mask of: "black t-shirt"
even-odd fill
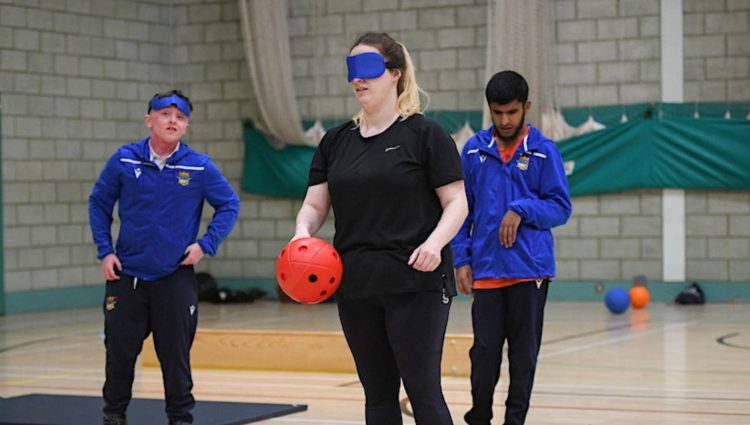
[[[358,298],[381,294],[445,289],[449,295],[456,295],[452,252],[449,244],[442,249],[440,266],[434,272],[419,272],[406,263],[413,251],[426,240],[441,218],[443,208],[434,189],[463,179],[463,171],[456,145],[448,133],[436,122],[421,115],[414,115],[404,120],[398,120],[382,133],[371,137],[364,138],[351,121],[327,132],[317,149],[312,161],[308,182],[308,187],[328,181],[335,221],[334,246],[341,255],[344,266],[343,278],[337,293],[338,298]]]

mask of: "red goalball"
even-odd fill
[[[293,300],[304,304],[314,304],[322,302],[334,294],[340,283],[343,270],[343,265],[340,257],[332,245],[321,239],[308,237],[298,239],[287,244],[278,255],[276,263],[276,278],[282,290]]]

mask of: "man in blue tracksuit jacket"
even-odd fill
[[[217,167],[204,155],[194,151],[180,140],[188,129],[192,103],[178,89],[155,95],[150,101],[144,121],[150,131],[150,136],[136,143],[124,145],[110,158],[95,185],[89,198],[90,223],[106,286],[103,308],[105,319],[106,375],[104,390],[104,425],[126,425],[126,410],[132,396],[135,364],[145,338],[152,333],[164,380],[166,411],[170,425],[193,423],[191,412],[194,405],[190,364],[190,351],[196,330],[198,315],[197,285],[193,268],[205,254],[215,255],[219,245],[232,229],[239,214],[239,198]],[[197,240],[204,200],[214,208],[215,212],[205,234]],[[111,240],[112,213],[115,203],[119,204],[120,227],[116,247]]]
[[[524,125],[525,115],[531,106],[528,100],[528,85],[522,76],[512,71],[503,71],[493,76],[487,85],[485,93],[493,125],[472,137],[463,148],[462,157],[469,211],[466,221],[452,242],[457,278],[462,293],[473,294],[472,313],[474,342],[470,352],[471,365],[472,407],[465,416],[466,423],[473,425],[489,425],[493,415],[492,408],[494,392],[499,379],[503,344],[508,341],[510,379],[505,415],[505,425],[524,424],[528,409],[542,334],[543,316],[549,281],[555,274],[554,245],[551,228],[566,223],[572,212],[567,181],[561,156],[557,147],[536,128]]]

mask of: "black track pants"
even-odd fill
[[[120,272],[120,280],[107,282],[103,309],[105,319],[106,376],[103,392],[105,404],[104,413],[124,414],[131,399],[136,360],[141,351],[144,339],[152,332],[157,355],[161,364],[165,392],[166,412],[170,421],[192,422],[191,411],[195,403],[192,394],[192,381],[190,365],[190,351],[195,335],[198,317],[197,284],[192,266],[180,268],[172,274],[156,281],[144,281]]]

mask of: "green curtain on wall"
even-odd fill
[[[562,112],[567,122],[576,127],[592,116],[607,127],[605,129],[560,141],[558,145],[565,161],[572,195],[587,195],[647,188],[664,188],[734,190],[750,189],[750,121],[746,118],[749,105],[733,104],[671,104],[657,103],[568,109]],[[305,194],[308,171],[314,148],[306,146],[287,146],[281,150],[271,147],[266,136],[247,122],[244,129],[245,147],[245,159],[241,186],[244,191],[272,196],[302,198]],[[481,111],[437,111],[426,114],[441,123],[448,132],[454,133],[467,122],[477,132],[481,125]],[[347,119],[323,121],[324,128],[329,128]],[[303,127],[308,128],[312,123],[305,122]],[[628,122],[621,123],[624,114]],[[727,119],[727,110],[732,117]]]
[[[266,135],[255,128],[251,122],[245,122],[244,127],[244,137],[245,147],[244,164],[241,185],[242,190],[247,192],[280,197],[303,198],[306,190],[308,171],[315,148],[307,146],[296,146],[288,145],[281,149],[276,149],[271,146]],[[482,113],[474,111],[430,111],[425,114],[438,121],[450,133],[455,133],[467,122],[476,132],[481,126]],[[348,118],[337,120],[323,120],[321,124],[324,128],[328,129],[348,121]],[[313,125],[313,121],[303,121],[303,128],[307,129]]]
[[[245,146],[244,165],[241,186],[242,190],[247,192],[280,197],[303,198],[305,194],[308,171],[315,148],[307,146],[295,146],[289,145],[281,149],[275,149],[269,144],[267,136],[255,128],[249,121],[244,127],[244,136]]]
[[[700,105],[680,104],[632,104],[624,111],[621,107],[607,107],[569,111],[566,120],[574,125],[584,121],[591,114],[608,128],[557,142],[566,166],[572,196],[606,193],[645,188],[664,188],[718,190],[733,190],[750,189],[750,120],[746,119],[747,106],[736,106],[734,111],[725,105],[709,104]],[[620,123],[623,112],[629,117],[626,123]],[[732,119],[724,118],[729,109]]]

